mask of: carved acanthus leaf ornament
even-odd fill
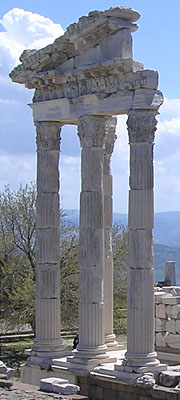
[[[60,135],[61,127],[62,125],[58,122],[37,122],[39,123],[35,123],[37,136],[36,137],[37,149],[40,150],[59,150],[60,148]]]
[[[129,136],[129,141],[130,143],[137,142],[146,142],[153,143],[155,135],[157,122],[156,118],[155,118],[158,113],[156,110],[131,110],[129,114],[127,121],[128,132]]]
[[[87,147],[104,147],[105,145],[105,141],[108,131],[107,120],[108,119],[103,116],[83,116],[79,118],[78,125],[78,135],[80,139],[81,146],[82,148]]]

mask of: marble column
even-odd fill
[[[131,110],[129,114],[127,122],[129,136],[130,152],[130,176],[129,207],[129,216],[128,223],[129,231],[128,246],[129,260],[128,283],[127,287],[128,295],[127,310],[128,308],[128,325],[127,352],[125,356],[125,365],[135,367],[139,367],[146,366],[151,367],[159,365],[154,348],[154,279],[153,256],[153,243],[152,230],[154,225],[153,186],[153,155],[154,137],[157,122],[155,117],[158,112],[155,110]]]
[[[105,268],[104,291],[105,315],[105,342],[109,350],[110,349],[114,349],[117,345],[116,337],[113,331],[113,264],[112,241],[112,208],[113,210],[112,197],[113,185],[111,171],[111,158],[113,151],[116,138],[115,134],[116,128],[117,118],[112,118],[107,121],[107,134],[105,143],[104,164],[103,174],[104,188],[104,230],[105,252]]]
[[[104,150],[105,140],[107,132],[106,118],[102,116],[82,116],[78,122],[78,133],[82,149],[81,158],[81,169],[82,189],[80,197],[80,294],[79,317],[79,330],[80,340],[76,357],[81,357],[89,359],[102,358],[107,356],[106,352],[107,348],[104,337],[104,312],[105,308],[104,301],[104,201],[103,178]]]
[[[37,233],[36,256],[36,336],[33,348],[32,355],[44,358],[54,358],[59,354],[63,348],[63,341],[60,335],[60,278],[59,255],[59,221],[60,217],[59,208],[59,162],[60,140],[60,123],[54,122],[41,122],[36,123],[37,139]]]

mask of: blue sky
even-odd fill
[[[18,62],[18,57],[25,48],[39,48],[54,41],[70,23],[76,22],[80,16],[85,15],[90,11],[96,9],[103,10],[117,5],[117,1],[101,0],[97,1],[81,0],[42,1],[6,0],[1,3],[0,12],[0,85],[1,89],[0,94],[0,191],[8,183],[12,189],[16,189],[21,183],[25,184],[35,179],[35,131],[32,121],[31,111],[26,104],[31,102],[32,92],[19,85],[13,84],[8,77],[8,73]],[[141,15],[138,31],[133,34],[134,59],[143,63],[145,68],[158,70],[160,77],[159,86],[165,97],[165,104],[161,107],[155,149],[155,211],[180,210],[180,169],[179,165],[180,155],[180,55],[179,47],[180,37],[180,25],[179,21],[180,9],[180,0],[156,0],[124,0],[123,5],[129,6],[139,11]],[[61,165],[61,200],[64,208],[78,208],[79,204],[80,176],[80,148],[75,128],[65,126],[62,132]],[[112,160],[112,167],[114,178],[114,211],[119,212],[127,212],[128,175],[128,153],[127,134],[125,124],[126,117],[120,117],[118,121],[117,133],[118,138]]]

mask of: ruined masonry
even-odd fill
[[[88,374],[94,370],[94,374],[103,374],[102,362],[108,370],[108,361],[115,362],[110,374],[119,379],[139,377],[143,371],[155,371],[166,369],[166,365],[161,365],[154,349],[154,294],[153,243],[152,232],[154,221],[153,194],[153,152],[158,110],[163,102],[163,96],[158,88],[158,72],[144,69],[142,64],[133,60],[132,47],[132,33],[138,29],[136,22],[140,16],[138,12],[126,7],[115,7],[103,12],[94,11],[68,27],[63,36],[56,39],[54,43],[40,50],[25,50],[20,57],[21,64],[12,71],[10,76],[13,81],[35,90],[31,106],[37,135],[37,237],[36,306],[36,336],[31,354],[27,361],[23,379],[32,382],[38,376],[43,378],[52,362],[58,366],[60,372]],[[61,359],[64,347],[60,332],[59,234],[59,175],[60,133],[65,124],[77,125],[77,130],[82,151],[81,156],[80,233],[80,288],[79,325],[80,341],[77,352],[72,353],[66,360],[66,368],[62,368],[62,361],[58,364],[57,360]],[[128,328],[127,351],[122,361],[116,361],[118,357],[112,357],[113,351],[118,347],[113,330],[113,292],[112,281],[113,267],[111,243],[112,209],[112,178],[110,168],[110,161],[116,137],[116,115],[126,114],[130,149],[129,232],[128,312]]]

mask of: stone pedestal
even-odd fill
[[[60,217],[59,208],[59,169],[60,133],[60,124],[56,122],[41,122],[36,124],[37,134],[37,233],[36,256],[36,336],[31,355],[31,361],[40,362],[45,359],[52,359],[59,355],[64,347],[62,339],[60,335],[60,279],[59,256],[59,221]]]
[[[166,283],[167,281],[168,283],[168,285],[171,286],[176,286],[176,263],[173,261],[167,261],[165,265],[164,279]]]
[[[79,323],[79,335],[80,339],[77,352],[73,360],[71,360],[71,364],[82,363],[84,368],[88,368],[88,364],[91,364],[91,368],[107,357],[106,351],[107,349],[104,338],[104,315],[105,311],[104,298],[104,202],[103,177],[104,151],[105,140],[107,132],[106,118],[99,116],[79,117],[78,132],[82,149],[81,160],[82,189],[80,197],[80,286]],[[81,358],[81,362],[76,360]]]
[[[155,367],[159,365],[154,348],[154,280],[153,257],[153,242],[152,233],[154,217],[153,198],[153,149],[154,135],[157,123],[155,117],[158,111],[148,110],[136,110],[129,113],[127,124],[128,128],[130,148],[130,181],[129,204],[129,218],[128,222],[129,230],[129,243],[128,247],[129,259],[128,284],[127,286],[128,298],[127,306],[128,312],[128,322],[127,351],[125,358],[124,365],[131,367]]]

